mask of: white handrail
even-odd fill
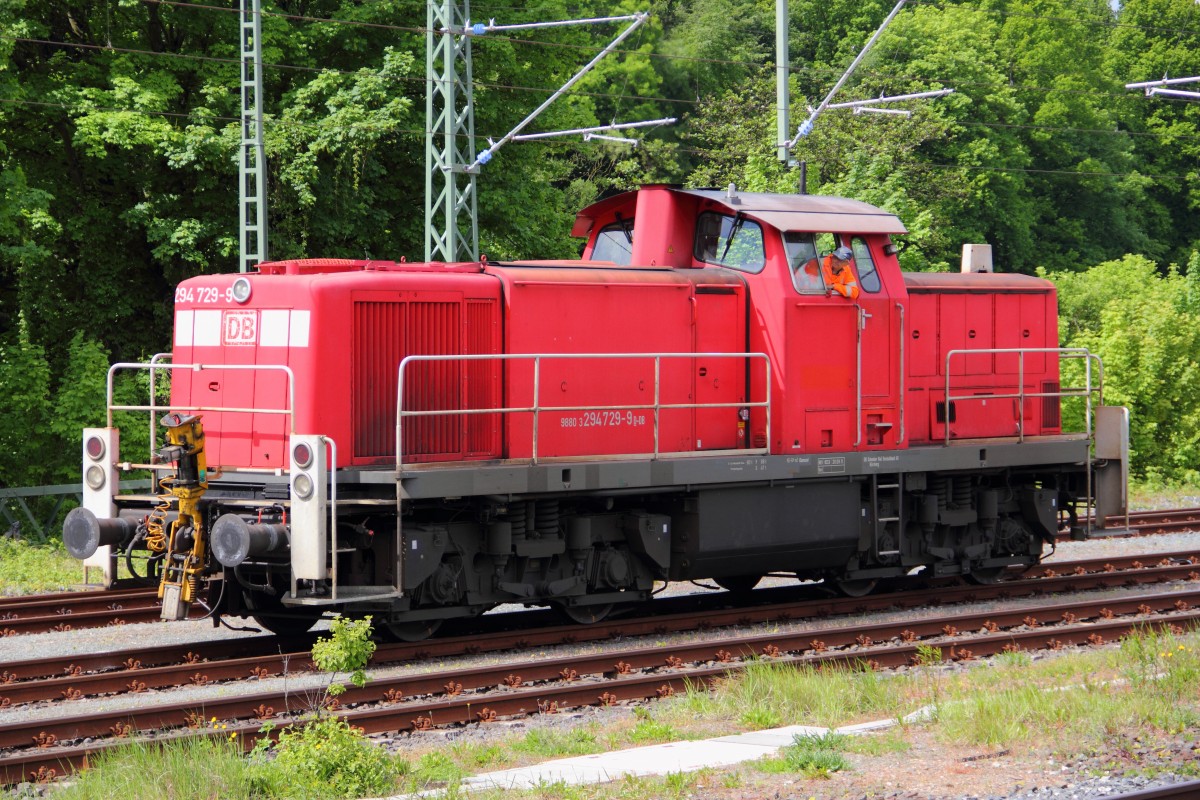
[[[158,360],[163,354],[158,354],[149,362],[118,362],[109,368],[106,380],[106,427],[113,427],[113,411],[135,411],[148,412],[152,419],[158,411],[182,411],[194,412],[280,414],[288,416],[288,430],[290,434],[296,433],[295,418],[295,377],[291,368],[285,365],[226,364],[187,364],[165,363]],[[188,370],[199,373],[208,370],[246,371],[251,370],[284,372],[287,380],[287,408],[235,407],[173,404],[159,405],[151,382],[150,405],[118,405],[113,402],[114,386],[114,376],[120,370],[149,370],[153,377],[155,370]],[[150,445],[153,451],[155,437],[151,435]]]
[[[575,354],[527,354],[415,355],[405,357],[398,366],[396,417],[396,463],[398,472],[403,468],[403,421],[405,417],[527,413],[532,413],[532,463],[538,463],[538,423],[541,414],[580,411],[623,411],[644,410],[653,411],[654,450],[652,454],[655,459],[662,455],[659,438],[660,411],[676,409],[740,408],[764,408],[766,412],[766,446],[762,448],[745,448],[738,451],[750,454],[768,454],[770,445],[770,398],[771,386],[770,361],[764,353],[690,353],[597,353]],[[403,404],[406,371],[411,363],[439,361],[532,361],[534,366],[533,383],[533,404],[529,406],[463,409],[405,410]],[[652,403],[599,406],[543,406],[538,403],[542,361],[562,359],[654,359],[654,399]],[[707,403],[662,403],[660,391],[661,377],[661,362],[663,358],[678,359],[717,358],[759,359],[764,365],[765,397],[762,401]]]
[[[1086,405],[1085,422],[1088,438],[1092,436],[1092,394],[1097,393],[1097,404],[1103,405],[1103,364],[1098,355],[1090,352],[1087,348],[983,348],[979,349],[956,349],[947,351],[945,364],[944,425],[945,430],[944,441],[948,446],[951,440],[950,411],[952,401],[1002,399],[1019,399],[1017,422],[1018,441],[1024,442],[1024,402],[1026,398],[1069,397],[1084,397]],[[952,395],[950,390],[951,376],[951,361],[954,356],[987,355],[1007,355],[1016,355],[1018,359],[1017,392],[961,395]],[[1026,392],[1024,387],[1025,359],[1026,354],[1056,354],[1061,358],[1081,358],[1085,360],[1085,386],[1081,388],[1060,389],[1055,392]],[[1096,364],[1098,381],[1096,387],[1092,386],[1092,366],[1093,360]]]

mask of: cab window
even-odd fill
[[[610,261],[620,266],[627,266],[631,264],[633,220],[623,220],[603,227],[597,235],[591,256],[591,260],[602,261]]]
[[[800,294],[823,294],[825,289],[821,274],[816,242],[813,234],[807,233],[785,232],[784,243],[794,287]]]
[[[881,280],[873,261],[870,250],[865,240],[860,237],[854,237],[851,242],[851,247],[854,254],[861,290],[875,294],[881,290]]]
[[[694,256],[698,260],[750,273],[759,273],[765,267],[765,252],[761,225],[742,216],[732,216],[709,212],[700,215],[697,221],[696,236],[694,244]]]

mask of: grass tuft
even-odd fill
[[[148,800],[166,798],[221,798],[225,800],[248,800],[256,796],[252,789],[253,767],[244,759],[238,746],[221,738],[173,740],[158,743],[134,743],[104,752],[93,759],[91,768],[77,774],[71,783],[55,793],[56,800],[110,800],[116,796],[125,800]]]
[[[827,778],[833,773],[849,769],[850,764],[844,753],[847,737],[836,733],[828,733],[822,736],[796,735],[793,743],[782,750],[779,756],[763,759],[757,764],[760,770],[770,773],[798,773],[808,778]]]
[[[39,545],[20,540],[0,537],[0,595],[12,595],[61,591],[82,583],[83,571],[81,564],[68,554],[60,541],[55,540]]]

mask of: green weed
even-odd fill
[[[648,717],[640,719],[628,735],[629,741],[635,744],[642,744],[672,741],[679,738],[678,732],[669,724]]]
[[[434,751],[422,755],[416,763],[412,771],[413,778],[420,784],[425,785],[437,783],[446,784],[457,783],[464,775],[462,768],[448,755],[441,751]]]
[[[338,718],[327,717],[312,720],[302,727],[281,731],[275,745],[265,736],[252,753],[251,762],[256,768],[252,776],[256,795],[267,798],[309,799],[374,796],[388,793],[395,787],[396,779],[410,771],[409,763],[392,756],[366,739],[361,731]]]
[[[511,747],[514,752],[541,758],[553,758],[562,756],[590,754],[601,751],[595,732],[590,728],[580,728],[563,731],[555,731],[543,729],[530,730],[523,738],[513,743]]]
[[[336,696],[345,692],[345,686],[336,681],[337,674],[344,672],[348,673],[350,682],[358,688],[365,686],[367,679],[364,669],[376,648],[376,643],[369,638],[372,630],[370,615],[356,621],[338,615],[330,623],[329,636],[319,638],[312,648],[313,661],[319,669],[332,673],[331,682],[327,688],[328,695]]]
[[[11,539],[0,536],[0,595],[13,595],[59,591],[82,583],[83,573],[81,564],[67,554],[60,540],[52,540],[45,544],[34,544],[18,539]]]
[[[779,756],[762,760],[758,764],[759,769],[771,773],[799,773],[808,778],[828,778],[832,773],[848,769],[850,765],[844,754],[847,737],[834,733],[828,733],[822,736],[797,735],[792,744],[784,748]]]
[[[779,714],[772,709],[759,707],[755,707],[748,710],[741,715],[740,720],[743,724],[752,729],[757,730],[768,729],[782,726],[783,721]]]
[[[104,752],[94,757],[91,768],[78,773],[72,783],[53,793],[56,800],[110,800],[116,796],[125,800],[161,800],[165,798],[188,798],[219,797],[225,800],[249,800],[254,796],[253,767],[243,758],[239,746],[222,738],[207,739],[186,739],[154,743],[136,743]]]

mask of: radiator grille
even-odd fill
[[[497,352],[499,341],[494,300],[453,301],[437,302],[356,301],[354,305],[353,416],[354,457],[370,459],[395,458],[396,397],[399,363],[409,355],[489,354]],[[438,361],[412,363],[405,372],[405,410],[441,410],[494,408],[499,406],[501,365],[498,361]],[[422,461],[467,458],[491,458],[500,455],[501,421],[499,414],[450,414],[405,419],[403,435],[404,458]]]
[[[500,405],[498,393],[500,364],[495,361],[468,361],[463,364],[465,387],[462,407],[471,409],[494,408]],[[484,354],[494,352],[493,301],[467,301],[466,306],[466,346],[464,352],[468,354]],[[501,422],[497,414],[477,414],[464,416],[467,433],[467,451],[466,456],[490,456],[498,453]]]
[[[354,304],[353,420],[355,453],[359,458],[395,457],[395,410],[399,363],[405,356],[460,353],[461,323],[459,302],[396,303],[359,301]],[[433,410],[459,407],[461,367],[451,362],[430,362],[413,365],[406,373],[404,407],[410,410]],[[460,419],[452,415],[406,420],[404,435],[405,454],[424,455],[457,454],[461,452]]]

